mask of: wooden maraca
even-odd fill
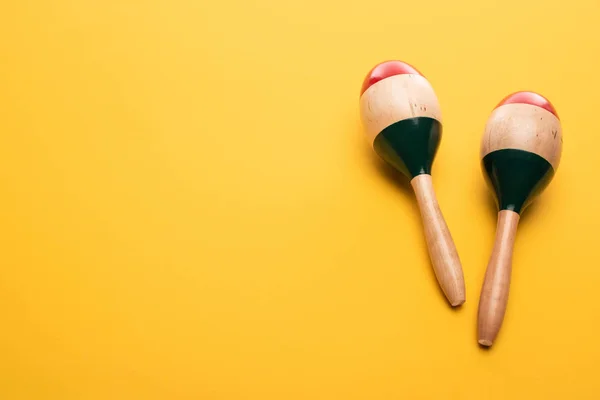
[[[487,184],[493,189],[499,209],[495,242],[487,268],[480,298],[478,314],[478,342],[484,346],[491,346],[496,338],[503,320],[507,304],[510,282],[513,247],[521,212],[542,192],[549,183],[558,167],[561,155],[562,145],[561,125],[557,114],[551,103],[541,95],[531,92],[517,92],[506,97],[496,106],[487,122],[481,145],[482,167]]]
[[[457,306],[465,302],[465,289],[463,273],[460,260],[449,230],[441,212],[434,191],[431,174],[432,165],[440,143],[442,128],[440,107],[436,94],[427,79],[413,67],[401,61],[386,61],[375,66],[368,74],[363,83],[360,99],[360,113],[367,137],[374,150],[383,160],[408,177],[415,193],[424,227],[424,233],[434,271],[440,286],[451,305]]]

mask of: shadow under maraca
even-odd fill
[[[497,203],[493,194],[491,190],[485,186],[481,186],[479,190],[479,195],[481,199],[481,203],[486,204],[486,207],[490,216],[493,216],[495,220],[499,211]]]
[[[407,196],[410,198],[414,197],[413,189],[408,178],[388,164],[376,155],[372,150],[367,148],[366,151],[371,150],[367,156],[371,163],[371,167],[377,171],[383,177],[389,182],[391,182]],[[419,209],[413,204],[416,211]]]
[[[488,211],[488,216],[494,219],[494,231],[489,233],[490,246],[487,250],[488,252],[488,256],[491,255],[496,233],[499,210],[496,199],[491,188],[484,185],[480,185],[479,194],[480,201],[486,204]],[[538,204],[543,202],[542,196],[538,196],[524,209],[521,211],[518,224],[519,226],[518,230],[525,229],[530,223],[529,221],[535,220],[540,208]],[[486,346],[479,343],[478,346],[481,351],[486,352],[491,352],[496,346]],[[507,307],[503,325],[510,321],[511,307]],[[498,342],[502,340],[503,331],[501,328],[494,342]],[[483,282],[487,266],[487,262],[482,272],[481,273],[480,282]],[[477,337],[477,321],[475,324],[475,337]],[[515,244],[515,250],[518,245],[518,240]],[[480,286],[478,290],[482,290]],[[478,296],[481,294],[478,291]]]
[[[521,215],[519,221],[519,226],[524,227],[529,225],[531,220],[535,220],[540,208],[539,204],[544,202],[540,195],[540,198],[534,199],[534,201],[523,210],[522,209]]]
[[[432,267],[420,215],[420,210],[416,201],[415,194],[410,182],[409,178],[394,168],[379,157],[369,146],[365,146],[364,141],[359,141],[364,157],[370,163],[370,167],[377,171],[385,180],[394,186],[407,198],[411,208],[411,212],[420,230],[422,243],[421,250],[428,261],[427,268],[431,283],[435,286],[442,302],[447,303],[448,301],[442,289],[437,282],[437,278]],[[462,309],[462,305],[455,307],[449,307],[454,312],[458,312]]]
[[[519,226],[526,226],[532,218],[535,220],[536,219],[535,215],[537,215],[539,207],[538,206],[539,203],[543,202],[542,196],[537,196],[539,197],[534,199],[526,208],[521,211],[519,221]],[[486,204],[490,215],[492,215],[496,219],[499,212],[498,206],[494,196],[491,190],[486,187],[482,187],[479,194],[482,203]],[[531,217],[532,214],[534,217]]]

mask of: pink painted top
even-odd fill
[[[395,60],[383,62],[375,66],[367,75],[364,80],[360,95],[362,95],[372,85],[382,80],[392,76],[406,74],[415,74],[423,76],[417,69],[404,62]]]
[[[545,109],[553,114],[558,118],[559,118],[557,113],[554,107],[550,102],[550,101],[541,95],[534,92],[525,91],[521,91],[509,95],[502,100],[495,108],[499,107],[506,104],[528,104],[540,107]]]

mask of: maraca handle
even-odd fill
[[[439,284],[448,300],[452,306],[458,306],[465,302],[465,289],[464,278],[461,263],[454,243],[437,201],[433,187],[431,175],[427,174],[419,174],[410,181],[415,192],[422,219],[426,241],[434,271]]]
[[[519,214],[509,210],[503,210],[499,212],[494,247],[488,264],[480,298],[478,314],[478,343],[484,346],[492,346],[502,324],[507,304],[509,291],[513,250],[519,219]]]

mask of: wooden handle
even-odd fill
[[[424,227],[424,232],[431,260],[436,277],[443,292],[452,306],[459,306],[465,302],[465,288],[463,272],[460,260],[449,230],[440,209],[434,192],[431,175],[427,174],[419,174],[410,181],[415,192]]]
[[[488,347],[492,345],[501,327],[507,305],[510,282],[513,249],[519,218],[519,214],[513,211],[503,210],[499,212],[494,247],[488,264],[480,298],[478,314],[478,343]]]

